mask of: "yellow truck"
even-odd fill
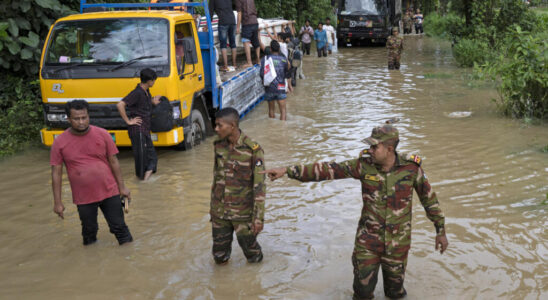
[[[150,68],[156,71],[158,78],[151,91],[151,95],[162,95],[170,101],[173,117],[171,130],[151,133],[154,146],[176,146],[188,149],[198,145],[208,135],[213,135],[214,114],[217,110],[228,106],[236,108],[242,117],[263,99],[264,92],[257,65],[238,72],[220,82],[215,62],[217,57],[211,20],[207,6],[207,1],[187,3],[125,3],[89,4],[81,0],[81,13],[59,19],[51,27],[44,45],[40,66],[40,81],[46,127],[40,131],[43,144],[50,146],[55,138],[69,126],[64,109],[65,102],[75,99],[83,99],[89,102],[90,123],[107,129],[118,146],[130,146],[131,142],[128,136],[125,123],[118,114],[116,104],[138,84],[140,69]],[[193,10],[197,7],[204,8],[209,31],[198,32],[194,22]],[[172,9],[185,5],[186,11]],[[82,13],[88,9],[103,11]]]

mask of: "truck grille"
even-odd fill
[[[116,104],[90,104],[89,108],[90,124],[107,129],[123,129],[127,128],[127,125],[120,116],[117,109]],[[70,126],[68,122],[59,120],[51,121],[48,115],[53,115],[57,114],[61,115],[65,114],[65,105],[61,104],[44,104],[44,116],[46,125],[51,128],[67,128]]]

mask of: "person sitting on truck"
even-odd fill
[[[152,106],[160,103],[160,96],[151,97],[149,89],[154,85],[157,78],[156,72],[148,67],[140,71],[140,82],[133,91],[132,91],[117,104],[118,110],[122,118],[128,126],[128,134],[131,140],[132,148],[135,161],[135,168],[136,176],[142,180],[147,180],[151,175],[157,171],[157,156],[151,138],[151,118]],[[126,112],[127,105],[129,112]]]
[[[415,16],[414,14],[415,26],[415,33],[418,34],[422,34],[423,32],[423,21],[424,17],[423,16],[420,12],[420,9],[417,9],[416,12]]]
[[[306,20],[305,25],[300,30],[299,34],[301,37],[301,41],[303,45],[303,53],[310,55],[310,51],[312,39],[312,37],[314,34],[313,28],[310,25],[310,20]]]
[[[327,33],[323,28],[323,23],[320,22],[318,25],[318,29],[314,32],[314,40],[316,41],[316,45],[318,56],[318,57],[327,56],[327,52],[326,50],[328,38],[327,40]]]
[[[275,105],[277,102],[280,112],[280,120],[286,120],[286,106],[287,90],[292,91],[291,83],[287,79],[291,77],[289,71],[290,67],[287,58],[280,54],[280,45],[276,40],[272,40],[270,44],[271,54],[262,58],[261,62],[260,75],[264,81],[264,77],[266,60],[270,57],[272,59],[276,73],[276,78],[267,86],[265,86],[265,94],[264,99],[268,102],[269,112],[269,118],[275,118]]]
[[[224,65],[219,69],[222,71],[229,71],[227,53],[227,40],[232,52],[232,62],[235,69],[236,65],[236,58],[237,54],[236,49],[236,42],[235,38],[236,24],[232,8],[232,0],[212,0],[208,2],[209,4],[210,17],[213,17],[213,11],[218,15],[218,35]]]
[[[258,25],[257,12],[255,7],[254,0],[236,0],[236,9],[238,14],[238,18],[236,28],[236,34],[240,33],[240,24],[241,26],[241,35],[246,57],[246,63],[241,67],[246,68],[252,66],[251,53],[250,45],[252,46],[256,53],[256,60],[258,65],[260,62],[260,52],[259,29]]]
[[[183,67],[184,53],[184,48],[183,44],[182,35],[181,33],[177,32],[176,37],[176,43],[175,50],[177,67],[178,73],[179,75],[184,73]]]
[[[388,50],[388,70],[396,69],[400,69],[400,63],[401,53],[403,49],[403,37],[399,36],[399,32],[398,27],[392,27],[392,35],[387,38],[386,46]]]

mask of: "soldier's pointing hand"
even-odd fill
[[[286,168],[282,167],[278,168],[270,169],[264,171],[258,172],[261,174],[267,174],[268,177],[273,181],[279,178],[284,176],[286,173]]]

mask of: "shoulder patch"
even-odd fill
[[[359,157],[361,158],[365,158],[370,156],[369,151],[368,153],[368,149],[364,149],[364,150],[360,152]]]
[[[365,180],[375,181],[376,182],[380,181],[380,178],[376,175],[374,175],[366,174],[364,177]]]
[[[406,156],[406,160],[414,163],[420,166],[422,162],[422,160],[419,155],[415,154],[409,154]]]
[[[259,144],[255,142],[248,137],[246,136],[243,141],[243,145],[244,144],[250,148],[253,150],[251,151],[256,151],[260,149],[261,148]]]

